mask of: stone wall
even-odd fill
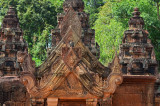
[[[154,76],[124,76],[124,81],[117,89],[113,96],[113,106],[154,106],[154,86],[155,80],[156,80]],[[158,104],[157,106],[159,106]]]

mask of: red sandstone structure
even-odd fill
[[[23,70],[19,63],[18,62],[16,56],[18,51],[22,51],[22,52],[27,50],[27,45],[23,39],[23,34],[21,29],[20,28],[18,20],[13,7],[10,7],[8,11],[6,16],[4,17],[0,31],[0,103],[1,105],[5,104],[7,106],[21,106],[30,105],[28,104],[27,104],[29,100],[29,96],[25,87],[20,81],[19,75]]]
[[[151,42],[148,38],[149,33],[145,30],[143,29],[144,25],[144,22],[142,17],[140,17],[140,13],[138,9],[139,8],[135,8],[133,13],[133,17],[130,18],[129,23],[129,30],[125,31],[124,33],[124,37],[121,45],[120,46],[120,52],[119,56],[121,67],[122,65],[123,78],[124,78],[123,82],[114,94],[113,99],[113,106],[153,106],[155,105],[154,100],[154,91],[155,93],[154,88],[156,79],[155,75],[157,72],[157,64],[154,51]]]
[[[122,45],[120,45],[120,52],[119,56],[116,55],[112,63],[107,68],[98,61],[99,55],[99,48],[95,41],[94,30],[90,29],[88,23],[88,15],[83,11],[84,7],[84,2],[81,0],[66,0],[63,5],[64,13],[58,14],[58,24],[56,29],[52,30],[52,47],[50,51],[48,51],[48,57],[40,67],[36,67],[27,50],[27,45],[23,39],[23,34],[21,29],[13,7],[10,7],[8,12],[4,19],[0,32],[1,36],[0,40],[0,57],[0,101],[1,105],[12,106],[88,106],[158,106],[158,97],[155,105],[155,94],[154,88],[156,80],[157,64],[152,44],[148,37],[148,32],[143,29],[144,23],[143,19],[140,15],[138,8],[134,8],[133,16],[129,22],[129,30],[125,31]]]

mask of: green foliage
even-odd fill
[[[20,0],[18,6],[17,4],[18,15],[20,20],[21,26],[21,27],[24,31],[25,38],[28,42],[30,50],[30,52],[34,58],[36,58],[39,62],[39,60],[44,61],[46,57],[47,46],[47,42],[50,34],[50,30],[55,26],[56,26],[56,16],[55,7],[49,1],[45,0],[38,1],[36,0],[31,0],[30,2],[25,0]]]
[[[160,52],[159,54],[160,48],[160,36],[158,36],[160,33],[160,22],[157,18],[157,10],[154,2],[150,0],[127,0],[119,1],[119,0],[112,2],[114,1],[107,0],[106,4],[102,7],[100,13],[97,15],[99,16],[98,19],[97,19],[94,27],[96,32],[96,40],[101,47],[101,56],[100,60],[104,63],[107,64],[112,60],[114,52],[117,51],[118,46],[122,39],[123,34],[122,33],[126,30],[128,29],[128,21],[132,14],[134,8],[137,7],[140,9],[141,15],[144,19],[145,23],[145,29],[149,31],[150,32],[150,36],[149,36],[155,48],[155,51],[157,59],[160,60]],[[116,42],[112,39],[115,39],[119,42]],[[114,47],[116,49],[113,49],[113,45]]]
[[[50,1],[56,8],[56,12],[61,13],[63,10],[63,4],[64,0],[50,0]]]
[[[113,57],[114,57],[115,51],[117,51],[123,35],[124,28],[121,26],[123,26],[122,23],[119,22],[113,18],[112,13],[112,7],[111,9],[112,4],[113,3],[109,2],[107,3],[103,6],[101,11],[100,11],[98,19],[96,20],[94,28],[96,32],[96,40],[100,46],[100,52],[101,50],[100,55],[101,53],[100,61],[105,64],[107,65],[108,63],[112,61]]]
[[[99,6],[100,8],[103,4],[104,6],[104,4],[103,0],[83,0],[85,4],[85,12],[89,14],[90,15],[89,20],[90,25],[91,27],[95,25],[94,24],[98,16],[99,10]]]

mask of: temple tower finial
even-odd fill
[[[15,8],[11,6],[10,6],[7,13],[4,17],[0,31],[0,58],[0,76],[14,76],[19,74],[21,70],[21,69],[18,62],[17,61],[16,56],[18,51],[23,51],[27,48],[27,44],[26,43],[23,39],[23,32],[20,27],[19,25],[19,21],[17,17]]]
[[[19,25],[19,21],[17,17],[15,8],[11,6],[10,6],[5,17],[4,18],[1,26],[2,30],[4,28],[20,28]]]
[[[138,7],[134,8],[133,17],[130,18],[129,23],[129,29],[137,29],[138,28],[139,29],[143,29],[144,23],[144,21],[142,17],[140,17],[140,13],[138,8],[136,8]]]
[[[130,18],[129,23],[129,30],[127,30],[124,32],[124,36],[122,45],[120,47],[120,52],[119,59],[120,57],[120,62],[122,65],[122,71],[124,74],[139,75],[154,75],[156,72],[157,74],[157,64],[154,51],[154,48],[150,41],[149,37],[148,39],[149,34],[148,31],[147,31],[143,29],[144,23],[144,21],[142,17],[140,17],[140,13],[138,8],[135,8],[133,13],[133,17]]]
[[[84,8],[84,2],[81,0],[65,0],[63,6],[64,12],[67,12],[69,8],[73,8],[75,11],[82,12]]]

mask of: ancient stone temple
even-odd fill
[[[3,21],[2,27],[0,31],[1,32],[0,45],[1,49],[0,50],[1,55],[0,60],[0,101],[1,105],[12,106],[155,106],[154,93],[154,87],[156,80],[155,74],[157,73],[157,64],[152,44],[148,37],[149,33],[143,29],[144,23],[143,19],[140,15],[138,8],[135,8],[133,14],[129,21],[129,30],[125,31],[123,41],[120,47],[120,51],[119,55],[116,54],[111,64],[107,67],[101,64],[98,59],[100,54],[98,44],[95,43],[95,34],[94,30],[90,29],[88,22],[88,15],[83,11],[84,7],[84,2],[81,0],[65,0],[63,6],[64,12],[57,15],[58,23],[56,29],[51,30],[52,36],[52,47],[48,52],[48,56],[42,65],[38,67],[36,67],[27,49],[27,45],[23,39],[23,34],[21,29],[13,7],[10,7],[8,12]]]
[[[27,47],[27,45],[24,41],[23,38],[23,34],[21,29],[20,29],[18,20],[13,7],[10,7],[8,11],[6,16],[4,17],[0,31],[0,103],[1,105],[14,106],[23,106],[27,105],[26,103],[28,100],[28,96],[26,89],[22,83],[19,80],[20,73],[22,72],[22,69],[19,64],[17,60],[17,56],[16,56],[18,51],[25,51]]]
[[[104,66],[98,61],[99,53],[98,44],[96,47],[95,41],[94,30],[90,29],[88,23],[88,15],[83,11],[84,5],[83,1],[79,0],[66,0],[63,5],[64,13],[58,15],[58,25],[56,29],[52,30],[52,47],[48,54],[46,61],[42,65],[37,68],[33,65],[31,60],[28,56],[28,52],[18,52],[17,57],[18,55],[18,60],[21,64],[23,71],[21,78],[21,80],[26,87],[31,99],[32,105],[37,106],[81,106],[94,106],[99,105],[108,106],[112,105],[112,95],[115,91],[118,85],[122,83],[122,75],[120,70],[120,66],[118,56],[113,60],[112,67],[109,68]],[[27,63],[24,65],[22,64]]]

